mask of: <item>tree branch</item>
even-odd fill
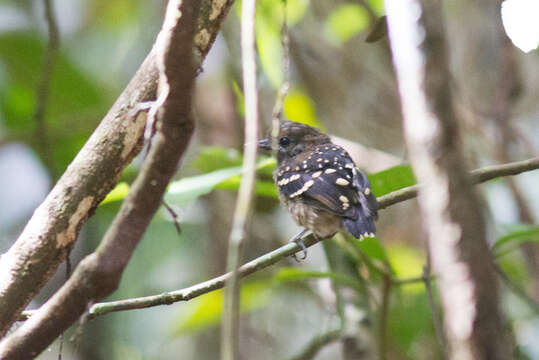
[[[217,277],[183,289],[150,296],[114,301],[94,304],[89,310],[89,317],[93,318],[113,312],[138,309],[171,304],[182,301],[187,301],[215,290],[222,288],[232,273],[227,273]],[[276,263],[282,259],[302,250],[300,246],[295,243],[289,243],[269,253],[263,255],[245,264],[238,269],[238,276],[242,278]],[[473,170],[470,175],[479,173],[483,176],[474,178],[478,183],[490,180],[496,177],[514,175],[539,168],[539,158],[527,160]],[[417,186],[411,186],[380,197],[378,201],[381,208],[386,208],[397,203],[413,198],[417,195]],[[424,281],[424,276],[408,279],[392,279],[392,284],[399,285]],[[310,235],[304,241],[306,247],[310,247],[318,242]],[[406,198],[395,201],[394,193],[411,193]],[[25,320],[35,312],[26,310],[18,320]]]
[[[438,278],[444,316],[444,324],[449,346],[449,357],[453,359],[510,359],[510,350],[504,331],[503,317],[500,309],[495,275],[490,266],[489,253],[482,210],[469,177],[464,168],[465,160],[460,148],[459,125],[452,101],[452,93],[450,88],[449,55],[444,29],[441,1],[423,0],[385,0],[393,59],[398,81],[403,112],[405,136],[411,162],[418,180],[423,182],[419,203],[423,221],[427,230],[432,264]]]
[[[157,67],[159,71],[159,97],[154,106],[158,106],[157,113],[158,128],[151,150],[144,162],[131,190],[97,250],[83,259],[72,276],[52,298],[44,304],[36,314],[6,338],[0,345],[0,358],[7,359],[33,358],[46,348],[52,341],[76,321],[86,310],[89,304],[110,294],[117,288],[125,268],[151,220],[161,203],[163,195],[170,180],[176,171],[177,165],[187,147],[194,129],[194,125],[191,115],[192,90],[196,73],[192,58],[192,50],[198,12],[200,4],[198,0],[170,0],[167,7],[164,23],[155,45]]]
[[[338,329],[335,329],[322,334],[313,338],[301,352],[289,359],[292,360],[310,360],[315,358],[315,357],[322,348],[340,339],[342,335],[342,330]]]
[[[52,155],[52,149],[50,145],[46,120],[46,109],[50,92],[50,83],[56,62],[60,44],[59,37],[59,33],[57,24],[53,9],[52,0],[44,0],[45,19],[47,23],[49,40],[44,56],[41,74],[36,90],[36,101],[34,117],[36,124],[35,139],[37,139],[42,158],[44,163],[54,179],[56,178],[56,170]]]
[[[431,284],[432,275],[431,274],[431,264],[430,255],[427,251],[427,262],[423,269],[423,274],[422,276],[425,287],[425,291],[426,293],[431,314],[437,341],[441,349],[441,356],[443,360],[448,360],[448,350],[446,338],[443,332],[442,320],[437,307],[435,303],[432,289]]]
[[[539,157],[538,157],[525,160],[507,163],[508,164],[495,165],[473,170],[470,173],[470,180],[472,184],[477,184],[501,177],[517,175],[524,172],[539,169]],[[379,208],[383,209],[400,202],[417,197],[418,191],[420,189],[420,185],[414,185],[389,193],[378,198]]]
[[[239,332],[240,310],[240,289],[238,277],[238,269],[241,263],[241,257],[245,234],[245,228],[248,216],[250,212],[255,180],[258,132],[258,102],[256,77],[255,25],[256,0],[244,0],[242,4],[241,31],[241,42],[244,98],[245,102],[245,137],[244,158],[242,166],[243,174],[240,185],[229,239],[227,261],[227,270],[232,274],[225,290],[221,345],[221,360],[234,360],[239,358]]]
[[[145,124],[145,117],[135,117],[131,110],[139,103],[155,99],[158,75],[155,60],[155,50],[152,49],[134,76],[100,124],[44,201],[37,209],[16,242],[0,259],[0,307],[0,338],[5,334],[21,312],[49,279],[64,260],[75,242],[81,227],[116,183],[122,171],[140,151]],[[195,64],[198,68],[214,42],[223,20],[234,0],[202,0],[194,47]]]
[[[224,287],[226,281],[231,277],[232,273],[229,272],[220,276],[184,289],[151,296],[94,304],[89,311],[90,318],[92,318],[112,312],[144,308],[162,305],[169,305],[176,302],[183,301],[187,301],[199,296]],[[293,241],[273,251],[263,255],[241,266],[238,270],[238,277],[242,278],[276,263],[286,257],[301,251],[301,247]],[[304,243],[307,248],[319,242],[312,235],[304,239]]]

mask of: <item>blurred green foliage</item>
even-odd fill
[[[199,331],[219,324],[222,316],[224,291],[220,289],[194,299],[188,302],[182,312],[179,319],[174,320],[172,336],[177,336],[189,332]],[[258,309],[267,305],[271,298],[271,287],[270,280],[256,280],[242,283],[240,296],[241,306],[241,313],[252,311]]]
[[[291,121],[303,123],[319,129],[324,130],[322,123],[317,119],[315,105],[311,98],[304,92],[293,87],[287,94],[283,102],[284,114],[287,119]]]
[[[328,17],[325,30],[329,39],[338,43],[346,43],[349,39],[368,27],[370,23],[369,16],[367,10],[358,4],[350,3],[346,3],[337,7]]]
[[[409,186],[415,185],[416,181],[411,168],[409,165],[400,165],[375,173],[369,174],[368,177],[373,189],[373,193],[378,197]]]
[[[55,148],[62,151],[53,151],[54,161],[57,169],[65,169],[87,139],[89,131],[94,129],[105,109],[105,98],[103,94],[103,88],[69,59],[64,53],[60,51],[52,77],[46,116],[47,126],[51,142],[55,144]],[[0,35],[0,61],[5,69],[5,81],[0,86],[0,117],[10,134],[11,138],[23,140],[31,144],[36,143],[35,130],[34,108],[36,102],[35,93],[42,69],[42,61],[45,44],[43,39],[30,32],[8,32]]]
[[[119,182],[107,195],[103,201],[99,204],[102,205],[107,204],[107,203],[121,200],[126,197],[129,191],[129,184],[126,182]]]
[[[499,237],[496,241],[493,246],[493,250],[497,256],[501,256],[517,248],[519,244],[526,242],[532,242],[539,243],[539,226],[533,225],[523,224],[519,224],[510,226],[506,235]]]
[[[306,270],[301,268],[285,267],[279,269],[274,276],[274,279],[278,282],[283,282],[302,281],[314,279],[323,279],[325,278],[330,279],[336,283],[345,286],[347,286],[358,291],[362,291],[357,280],[347,275],[333,272],[322,272],[318,271]]]
[[[277,90],[283,81],[282,67],[283,51],[280,37],[283,20],[284,8],[286,8],[286,14],[288,26],[292,26],[301,20],[307,10],[309,3],[307,0],[288,0],[286,1],[262,0],[257,2],[257,7],[255,29],[256,43],[262,69],[272,85]],[[237,2],[237,10],[239,15],[241,12],[240,7],[242,2]],[[241,14],[237,17],[241,18]]]
[[[210,192],[214,189],[238,190],[241,179],[241,172],[242,156],[237,150],[218,147],[204,147],[192,164],[204,174],[184,178],[172,182],[167,191],[165,198],[168,202],[179,205],[185,205]],[[379,196],[416,184],[410,166],[402,165],[368,175],[375,194]],[[265,158],[258,161],[257,170],[260,178],[255,185],[255,193],[262,196],[277,198],[277,192],[270,177],[276,165],[275,160],[271,158]],[[360,244],[370,256],[379,259],[386,259],[378,245],[370,240],[366,240]],[[127,195],[126,183],[119,183],[103,203],[121,200]]]
[[[145,2],[95,0],[86,2],[79,29],[65,37],[61,34],[62,45],[52,77],[46,119],[54,156],[53,161],[58,170],[64,170],[102,118],[127,79],[116,74],[128,60],[142,58],[146,49],[132,50],[119,34],[136,39],[129,31],[134,30],[149,34],[146,25],[159,29],[162,8]],[[139,296],[178,288],[207,279],[216,239],[210,238],[206,216],[184,216],[183,210],[199,198],[216,190],[237,191],[241,178],[242,154],[234,149],[202,146],[196,149],[198,155],[184,166],[197,174],[170,183],[165,199],[178,207],[183,233],[179,235],[164,216],[156,216],[127,268],[120,288],[113,296],[117,299]],[[382,233],[380,238],[367,238],[361,241],[347,237],[342,241],[335,241],[347,255],[355,274],[309,268],[310,263],[280,268],[270,275],[243,282],[242,290],[242,312],[247,315],[274,305],[280,315],[282,309],[274,303],[276,289],[292,289],[298,285],[306,288],[323,279],[348,288],[363,297],[368,297],[363,286],[365,282],[375,296],[369,299],[377,308],[382,272],[397,280],[420,277],[425,261],[425,252],[412,245],[395,241]],[[103,337],[99,347],[105,349],[102,358],[152,358],[161,358],[162,343],[149,345],[149,338],[183,338],[217,327],[222,311],[222,291],[215,291],[178,306],[111,315],[92,323]],[[3,140],[25,142],[42,156],[37,145],[34,115],[36,100],[36,86],[41,76],[43,56],[47,44],[46,33],[33,25],[22,31],[5,31],[0,33],[0,134]],[[424,283],[418,282],[392,286],[388,322],[388,346],[394,359],[439,359]],[[283,1],[259,0],[256,18],[256,40],[261,70],[261,91],[275,91],[283,82],[283,51],[280,38],[283,19]],[[372,13],[362,6],[364,2],[340,2],[317,19],[322,41],[330,40],[332,45],[344,48],[359,38],[371,25],[372,14],[380,16],[384,14],[383,0],[366,0]],[[512,225],[503,229],[492,248],[501,267],[516,284],[525,287],[534,274],[528,273],[518,246],[525,242],[539,243],[539,227],[532,225]],[[129,179],[124,178],[107,196],[85,228],[82,237],[83,254],[93,251],[103,236],[129,190]],[[284,118],[325,129],[317,114],[317,105],[305,84],[294,83],[283,102]],[[416,184],[410,165],[402,165],[368,175],[376,197]],[[258,180],[255,186],[256,195],[276,200],[277,194],[272,178],[276,160],[260,157],[257,168]],[[293,35],[307,17],[313,17],[309,0],[286,0],[288,25]],[[237,78],[229,83],[236,100],[235,107],[241,118],[244,114],[243,95]],[[307,323],[309,316],[301,311],[296,319],[278,319],[284,323]],[[160,18],[148,19],[148,8],[155,8]],[[321,303],[314,285],[308,296]],[[80,58],[90,56],[97,64],[80,63]],[[126,170],[133,175],[138,170],[135,164]],[[109,63],[123,53],[119,60],[120,66]],[[236,13],[239,17],[241,2],[236,2]],[[109,86],[116,86],[114,94]]]

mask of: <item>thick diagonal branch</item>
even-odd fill
[[[0,343],[0,358],[5,359],[31,358],[37,355],[50,344],[53,340],[70,326],[85,312],[90,303],[107,296],[117,288],[123,271],[152,218],[159,207],[164,193],[188,144],[194,129],[194,125],[191,115],[192,89],[196,72],[192,57],[192,50],[199,5],[198,0],[171,0],[168,5],[164,23],[156,44],[156,59],[159,71],[159,99],[164,99],[157,112],[157,123],[158,129],[151,149],[124,203],[97,250],[82,261],[68,281],[31,319]]]
[[[155,60],[155,51],[152,49],[139,69],[100,124],[41,205],[37,209],[16,242],[0,260],[0,338],[7,332],[20,313],[54,273],[71,249],[83,224],[116,183],[122,171],[140,151],[145,124],[144,117],[134,118],[132,109],[139,103],[155,99],[158,75]],[[202,0],[194,44],[195,65],[199,68],[215,39],[221,24],[234,0]]]

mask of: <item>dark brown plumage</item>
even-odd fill
[[[366,175],[358,169],[346,151],[341,147],[332,143],[329,137],[312,127],[303,124],[287,121],[282,121],[278,138],[277,160],[278,164],[274,177],[281,201],[288,209],[297,223],[309,230],[320,239],[331,237],[337,232],[344,229],[358,239],[376,234],[374,222],[377,218],[377,202]],[[268,137],[259,141],[259,148],[271,151],[272,137]]]

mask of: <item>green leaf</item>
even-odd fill
[[[395,347],[400,353],[409,355],[405,358],[412,359],[417,359],[422,357],[425,353],[425,347],[417,346],[418,342],[436,343],[434,330],[432,324],[432,311],[429,306],[428,300],[424,292],[420,294],[403,294],[402,298],[398,300],[398,306],[391,306],[388,318],[388,334],[390,334]],[[442,358],[431,353],[427,358]]]
[[[283,80],[282,67],[282,49],[280,37],[280,33],[283,20],[283,2],[271,0],[262,0],[257,2],[256,23],[256,31],[255,31],[257,47],[263,71],[275,89],[279,88]],[[309,0],[286,0],[286,10],[288,26],[291,27],[302,19],[309,5]],[[238,17],[241,18],[241,3],[237,2],[238,6],[236,7]]]
[[[236,81],[232,81],[232,88],[236,97],[236,109],[241,118],[245,117],[245,107],[244,96],[242,91],[240,87]]]
[[[423,273],[423,267],[426,262],[425,256],[423,252],[417,249],[403,243],[394,243],[387,246],[387,255],[395,274],[399,278],[407,278],[420,277]],[[424,291],[424,284],[420,282],[418,283],[414,283],[402,285],[403,290],[410,293],[420,293]]]
[[[211,146],[209,147],[202,147],[198,156],[193,165],[202,172],[205,173],[225,168],[239,166],[242,164],[242,155],[238,151],[234,149],[215,146]]]
[[[275,89],[279,88],[283,80],[283,76],[281,64],[282,58],[282,50],[280,38],[280,31],[278,27],[268,25],[266,22],[259,22],[256,27],[256,42],[261,65],[264,72],[270,81],[270,82]]]
[[[87,16],[92,17],[95,24],[108,30],[119,31],[136,22],[140,21],[141,11],[142,7],[140,3],[134,3],[129,0],[117,0],[113,1],[101,0],[97,0],[87,5],[90,9],[87,10]]]
[[[187,177],[171,183],[165,197],[165,201],[177,204],[186,204],[193,201],[199,197],[208,193],[218,184],[234,176],[239,176],[242,172],[242,167],[240,166],[218,170],[205,174],[191,177]]]
[[[265,0],[258,0],[257,5],[256,22],[264,21],[275,24],[275,26],[280,28],[283,20],[282,16],[283,12],[283,5],[285,1]],[[286,0],[286,11],[288,25],[292,26],[298,23],[304,16],[309,5],[309,0]],[[236,1],[235,3],[236,13],[239,19],[241,17],[241,1]]]
[[[493,246],[493,249],[498,257],[501,253],[501,249],[510,244],[515,245],[525,242],[532,242],[539,243],[539,226],[531,225],[521,225],[518,229],[511,232],[506,235],[501,237],[497,239]]]
[[[376,14],[376,15],[381,16],[385,14],[385,11],[384,4],[383,0],[367,0],[367,2]]]
[[[35,89],[30,88],[22,84],[13,84],[6,89],[4,101],[4,109],[6,116],[6,124],[13,130],[19,130],[23,131],[28,129],[29,125],[26,121],[15,121],[15,119],[23,119],[21,118],[31,119],[33,115],[35,104],[35,97],[34,95]]]
[[[417,184],[411,168],[409,165],[399,165],[389,169],[367,175],[372,186],[373,192],[377,197],[384,195],[396,190]]]
[[[376,237],[368,237],[361,240],[353,238],[355,242],[360,248],[368,257],[382,261],[387,260],[387,256],[386,252],[384,248]]]
[[[58,170],[64,169],[80,149],[104,112],[108,103],[105,89],[75,64],[64,52],[60,51],[51,78],[49,96],[47,106],[46,119],[49,136],[53,141],[53,159]],[[45,40],[29,32],[5,32],[0,35],[0,63],[5,72],[6,76],[0,84],[0,117],[14,138],[18,137],[30,144],[35,140],[29,136],[35,131],[34,117],[35,91],[38,80],[41,76],[43,55],[45,50]]]
[[[358,281],[355,279],[346,275],[332,272],[325,272],[313,271],[296,268],[289,267],[287,268],[282,268],[275,274],[274,278],[276,281],[283,282],[306,280],[328,278],[338,283],[361,291]]]
[[[169,187],[165,196],[165,201],[176,204],[187,204],[193,201],[199,197],[208,193],[218,185],[226,181],[231,182],[222,186],[226,188],[236,189],[239,185],[239,180],[230,180],[231,178],[238,177],[242,174],[242,166],[237,166],[228,168],[221,169],[204,174],[185,178],[172,182]],[[267,171],[275,166],[275,160],[271,158],[267,158],[260,161],[257,165],[257,171]],[[267,191],[267,188],[260,191]]]
[[[291,121],[303,123],[317,128],[322,129],[322,125],[316,116],[315,105],[311,98],[305,93],[297,89],[291,89],[286,96],[283,103],[285,117]]]
[[[129,186],[130,185],[125,182],[120,182],[109,192],[105,198],[100,204],[101,205],[111,202],[122,200],[128,194],[129,190]]]
[[[187,333],[199,331],[219,324],[221,319],[223,308],[223,297],[224,293],[222,289],[214,291],[194,299],[185,304],[186,308],[179,322],[175,326],[174,335],[177,336]],[[240,311],[243,313],[255,310],[266,306],[270,300],[271,283],[268,279],[263,281],[253,281],[242,285],[240,295],[241,307]]]
[[[275,169],[277,165],[276,159],[271,157],[267,157],[267,158],[262,157],[260,161],[257,166],[257,171],[260,175],[265,176],[270,178],[273,176],[273,172]]]
[[[255,193],[260,196],[270,197],[273,198],[277,199],[278,197],[277,189],[274,183],[275,182],[261,181],[257,181],[255,184]]]
[[[361,5],[350,3],[346,3],[336,8],[329,16],[326,22],[326,32],[330,38],[340,43],[344,43],[364,29],[368,27],[370,22],[368,12]]]
[[[268,197],[274,198],[278,198],[277,190],[273,182],[261,181],[257,181],[254,188],[255,194]],[[215,186],[216,189],[220,189],[235,190],[239,189],[241,178],[240,176],[235,176],[230,178]]]

